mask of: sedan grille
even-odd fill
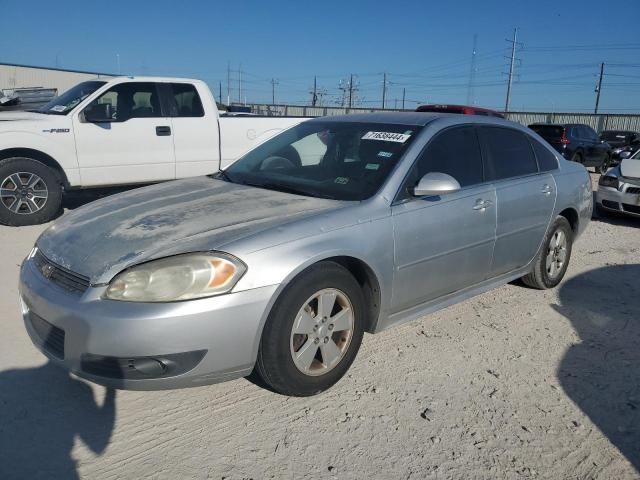
[[[37,250],[33,258],[34,265],[42,275],[56,285],[71,293],[78,294],[84,293],[90,284],[89,279],[86,277],[68,270],[51,261],[38,250]]]
[[[635,194],[640,194],[640,187],[629,187],[626,189],[626,193]]]
[[[64,359],[64,354],[65,332],[61,329],[54,326],[32,312],[30,312],[27,318],[37,338],[37,343],[39,343],[44,350],[59,359]]]

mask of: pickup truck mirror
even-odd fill
[[[417,197],[442,195],[443,194],[454,192],[460,189],[461,187],[458,181],[448,174],[437,172],[430,172],[423,176],[413,190],[413,195]]]
[[[88,106],[83,112],[85,121],[91,123],[98,123],[113,122],[111,105],[107,103],[99,104],[100,103],[95,103]]]

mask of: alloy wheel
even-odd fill
[[[0,185],[0,202],[9,210],[13,213],[26,215],[35,213],[39,211],[43,208],[47,201],[49,193],[45,182],[38,175],[28,172],[16,172],[5,178]]]
[[[548,275],[550,279],[555,279],[561,272],[566,260],[567,252],[567,239],[565,233],[561,230],[556,230],[551,239],[548,246],[545,267]]]
[[[290,351],[296,368],[303,373],[310,376],[317,376],[325,374],[339,364],[347,351],[353,335],[354,325],[354,314],[352,305],[348,297],[338,289],[328,288],[317,292],[307,299],[296,315],[290,338]]]

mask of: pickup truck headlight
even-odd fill
[[[602,175],[599,180],[599,185],[605,187],[609,187],[618,189],[618,179],[619,178],[610,176]]]
[[[152,261],[132,267],[118,274],[110,283],[104,295],[108,299],[121,301],[142,302],[166,302],[186,300],[207,297],[227,293],[231,290],[246,271],[246,266],[236,258],[223,253],[194,253],[174,256]]]

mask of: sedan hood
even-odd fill
[[[72,271],[87,276],[93,284],[107,282],[117,273],[134,264],[168,255],[200,250],[214,250],[235,240],[311,215],[340,207],[342,202],[302,196],[234,184],[206,177],[198,177],[141,188],[102,199],[80,208],[64,216],[43,233],[37,242],[38,248],[52,261]]]
[[[0,112],[0,121],[5,121],[28,120],[40,120],[48,118],[48,115],[40,113],[23,111],[12,111],[8,112]]]
[[[620,170],[623,177],[630,178],[640,178],[640,159],[625,159],[620,162]]]

